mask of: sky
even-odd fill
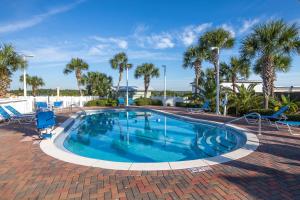
[[[51,88],[76,89],[76,83],[74,73],[66,76],[62,73],[64,68],[71,58],[78,57],[84,59],[90,66],[89,71],[98,71],[112,76],[116,85],[119,72],[111,69],[109,59],[119,52],[124,52],[128,55],[129,61],[135,67],[143,63],[150,62],[162,69],[162,65],[167,65],[167,88],[171,90],[191,90],[190,83],[194,78],[194,71],[190,69],[183,69],[182,64],[183,53],[188,47],[196,43],[201,34],[214,28],[222,27],[230,32],[237,39],[233,49],[221,51],[220,60],[227,63],[230,57],[239,55],[240,42],[252,29],[255,25],[275,19],[283,19],[289,23],[300,23],[300,0],[294,0],[194,0],[76,0],[0,0],[0,43],[12,43],[18,52],[35,56],[28,59],[28,74],[42,77],[46,84],[43,88]],[[291,70],[287,73],[278,73],[276,86],[300,86],[300,55],[294,55]],[[161,77],[151,81],[151,87],[158,90],[162,90],[164,86],[163,71],[161,69]],[[17,71],[12,78],[11,89],[23,88],[18,78],[23,72]],[[143,86],[143,80],[134,78],[134,67],[129,73],[129,85]],[[260,77],[252,73],[250,79],[259,81]],[[213,67],[210,63],[204,62],[203,68]],[[125,86],[125,75],[121,84]]]

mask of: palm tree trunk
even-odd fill
[[[120,85],[120,83],[122,79],[123,72],[119,72],[119,77],[117,86],[116,91],[117,95],[118,94]]]
[[[232,88],[235,95],[236,93],[236,79],[233,75],[232,77]]]
[[[147,95],[149,86],[149,82],[150,82],[148,78],[146,77],[144,77],[144,87],[145,85],[144,97],[147,98]]]
[[[266,109],[270,108],[268,107],[269,103],[269,96],[270,96],[272,91],[273,73],[273,68],[272,61],[270,57],[267,57],[265,60],[264,66],[262,72],[263,86],[264,104],[264,108]]]
[[[195,97],[198,93],[199,83],[199,78],[201,74],[201,67],[200,66],[202,65],[198,64],[195,64],[195,69],[194,67],[195,71]]]
[[[82,91],[80,86],[81,84],[81,71],[79,70],[77,70],[76,73],[77,84],[80,96],[82,96]]]
[[[276,75],[275,68],[274,66],[272,72],[273,70],[273,72],[271,84],[271,97],[274,98],[275,96],[275,87],[274,83],[276,80]]]
[[[35,98],[36,94],[36,87],[34,86],[32,86],[32,94]]]
[[[80,96],[84,95],[82,93],[82,91],[80,86],[81,84],[80,83],[80,79],[78,79],[77,82],[77,84]]]
[[[1,75],[0,76],[0,97],[4,97],[7,93],[7,91],[9,87],[11,80],[8,74],[6,73],[8,72],[2,71]]]

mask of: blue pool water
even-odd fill
[[[124,110],[114,111],[103,111],[85,116],[81,120],[79,125],[71,130],[64,142],[64,147],[68,150],[76,154],[86,157],[112,161],[125,162],[166,162],[191,160],[216,156],[236,149],[244,145],[246,141],[245,135],[231,128],[218,128],[214,123],[203,123],[188,121],[169,115],[162,114],[154,111],[146,110]]]

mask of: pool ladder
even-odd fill
[[[87,112],[81,107],[75,104],[71,104],[70,107],[72,112],[72,108],[75,107],[77,108],[82,112],[78,114],[86,116],[87,114]]]
[[[226,125],[227,125],[234,122],[239,121],[243,119],[248,123],[246,124],[254,124],[256,123],[250,122],[251,121],[247,118],[252,117],[257,117],[253,119],[257,119],[257,121],[256,121],[258,125],[258,135],[261,135],[262,119],[260,114],[256,112],[252,112],[252,113],[247,114],[241,117],[233,119],[220,125],[221,126],[214,127],[217,128],[225,128],[226,130]]]

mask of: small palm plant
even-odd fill
[[[117,86],[116,91],[116,93],[118,93],[120,85],[120,83],[122,80],[124,70],[126,70],[126,68],[131,69],[133,65],[128,63],[128,59],[127,55],[123,52],[116,54],[110,61],[111,68],[119,71],[119,77]]]
[[[235,94],[236,92],[236,83],[240,77],[244,78],[248,78],[250,74],[250,68],[249,63],[243,60],[236,57],[231,57],[230,62],[230,64],[226,64],[225,62],[221,63],[221,74],[225,79],[227,81],[232,83],[232,89]]]
[[[292,54],[300,54],[300,46],[299,27],[295,24],[288,24],[281,20],[277,20],[275,21],[271,21],[267,23],[256,26],[248,36],[243,40],[241,48],[241,54],[244,59],[253,60],[255,61],[254,70],[257,73],[262,77],[263,83],[264,107],[268,110],[269,102],[269,97],[274,95],[274,83],[276,79],[276,70],[287,71],[290,66]]]
[[[150,63],[145,63],[138,66],[137,67],[134,75],[137,79],[141,77],[144,77],[144,89],[145,87],[144,94],[145,99],[147,96],[148,91],[150,83],[151,78],[155,77],[158,78],[160,74],[159,72],[159,68],[157,68],[154,64]]]
[[[105,74],[97,72],[88,72],[83,78],[84,83],[86,86],[86,87],[88,94],[101,97],[107,97],[111,94],[112,82],[112,77],[108,76]]]
[[[229,95],[229,103],[228,108],[232,108],[235,109],[236,113],[236,115],[248,113],[247,112],[250,110],[259,108],[262,101],[262,97],[256,94],[254,88],[257,85],[255,84],[250,84],[247,88],[242,84],[241,86],[237,86],[237,93],[231,92]]]
[[[0,97],[5,96],[10,85],[11,81],[11,77],[13,73],[14,72],[20,69],[23,69],[27,67],[27,62],[23,59],[21,55],[17,54],[14,47],[11,45],[5,44],[1,46],[0,47]]]
[[[270,102],[273,106],[275,111],[279,110],[281,107],[285,106],[289,106],[289,112],[293,113],[298,111],[298,106],[295,101],[291,100],[290,97],[286,97],[285,95],[281,95],[280,98],[280,99],[275,98],[271,98]]]
[[[85,61],[79,58],[72,58],[71,60],[66,66],[63,72],[65,74],[69,74],[73,72],[75,72],[75,75],[77,80],[77,84],[80,95],[81,97],[83,94],[80,86],[82,85],[82,71],[84,70],[88,70],[89,66]]]

